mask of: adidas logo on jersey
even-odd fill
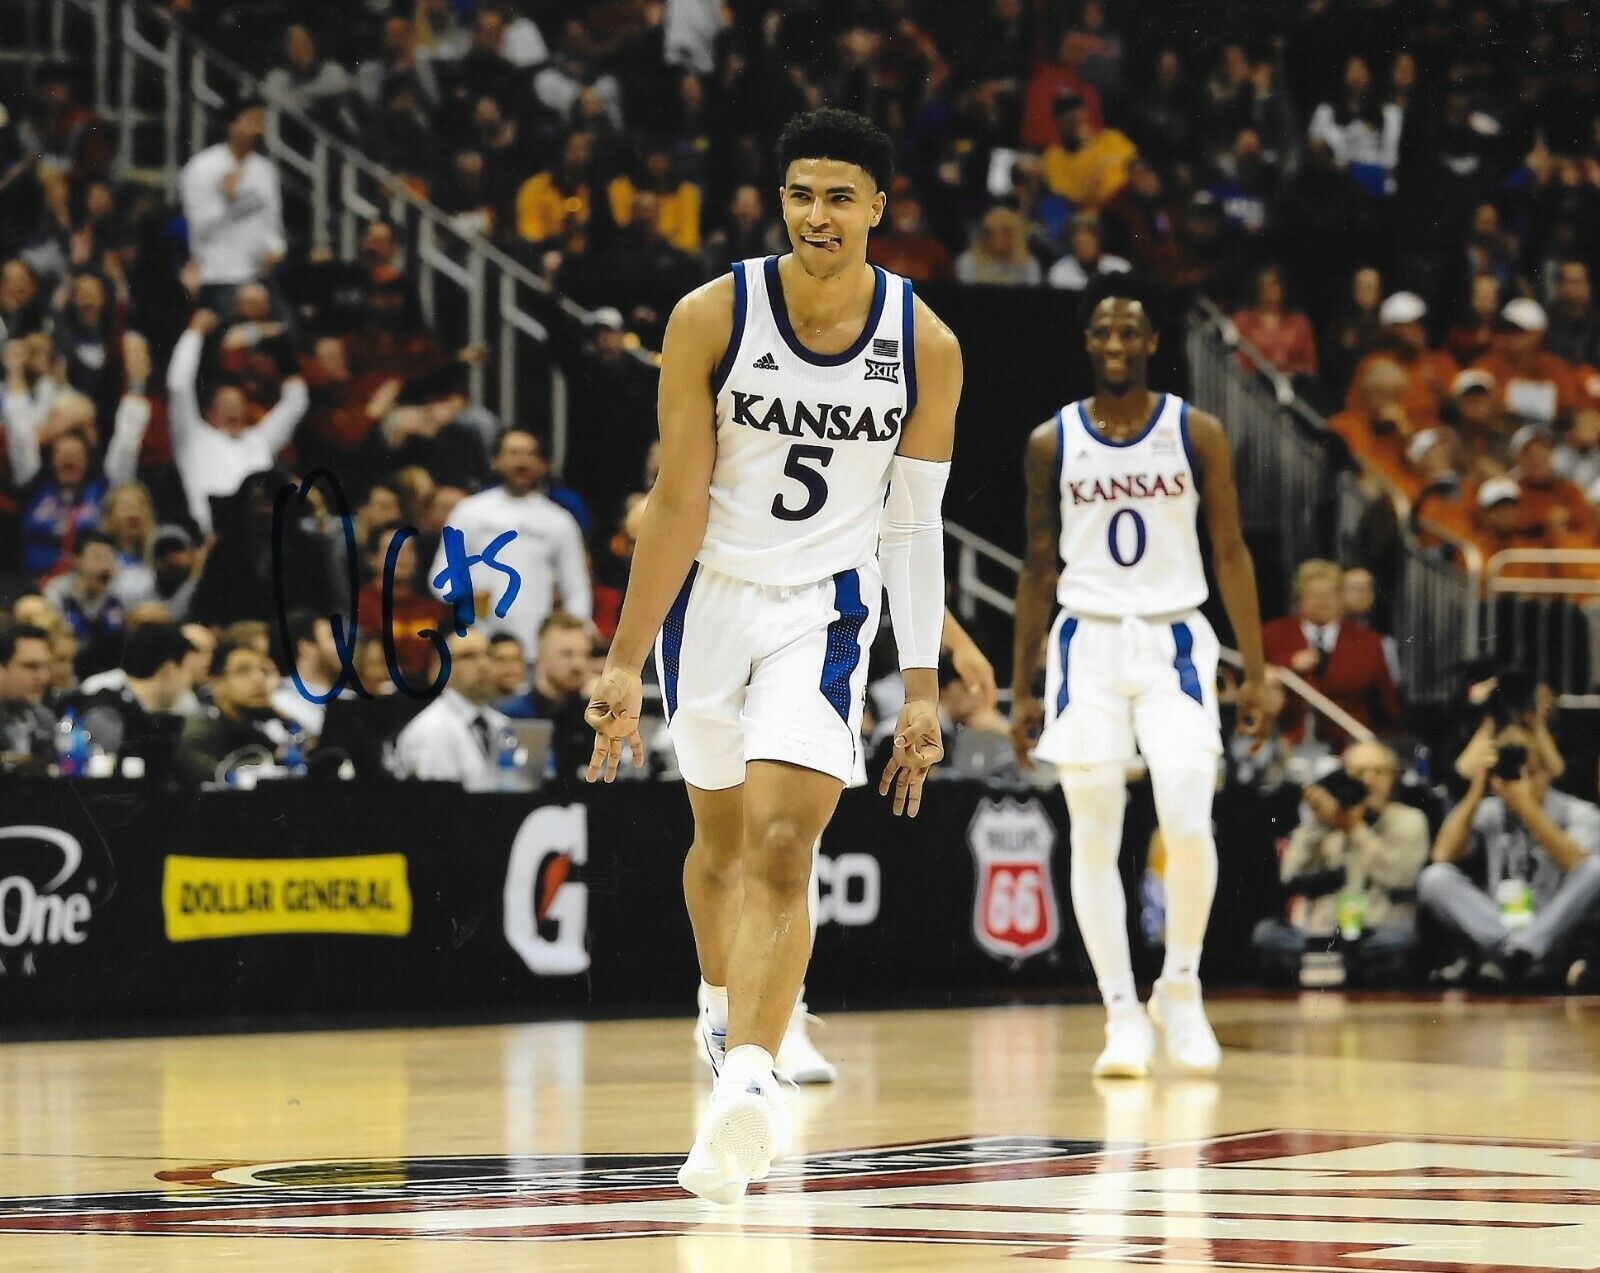
[[[774,356],[769,352],[764,354],[752,364],[754,369],[765,370],[779,370],[779,366]]]

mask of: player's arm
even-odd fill
[[[1024,461],[1026,492],[1026,542],[1024,562],[1017,579],[1013,666],[1012,739],[1017,762],[1024,771],[1032,767],[1029,755],[1043,721],[1042,705],[1033,692],[1059,574],[1058,549],[1060,540],[1059,443],[1057,423],[1053,418],[1037,427],[1029,437]]]
[[[1201,496],[1213,553],[1213,563],[1219,589],[1244,665],[1244,680],[1238,692],[1237,705],[1240,730],[1261,738],[1272,723],[1265,709],[1265,669],[1257,587],[1252,559],[1243,537],[1229,443],[1220,421],[1209,413],[1193,409],[1188,420],[1189,437],[1201,469]]]
[[[658,403],[661,450],[660,471],[641,520],[625,600],[604,670],[597,683],[586,716],[598,735],[587,775],[591,781],[603,775],[608,782],[617,774],[623,741],[630,741],[635,767],[643,765],[643,747],[637,731],[642,695],[640,672],[662,624],[702,544],[708,519],[710,485],[716,456],[715,407],[710,381],[732,333],[733,288],[730,274],[705,285],[681,299],[670,317],[663,343]]]
[[[914,304],[918,399],[891,464],[889,496],[880,528],[880,559],[906,692],[906,703],[896,729],[893,756],[879,785],[882,795],[894,790],[894,812],[915,816],[920,806],[922,784],[930,768],[944,756],[938,720],[938,665],[945,623],[942,500],[948,477],[963,372],[959,344],[951,331],[918,299]]]

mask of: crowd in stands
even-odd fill
[[[119,758],[123,772],[211,782],[254,751],[286,769],[442,777],[487,789],[528,742],[517,720],[549,721],[550,772],[569,782],[586,752],[582,696],[617,618],[639,505],[653,480],[651,378],[627,351],[654,348],[675,299],[737,259],[784,250],[768,143],[791,112],[826,103],[867,112],[895,137],[901,165],[870,258],[921,283],[1080,290],[1097,274],[1138,269],[1229,314],[1246,362],[1319,406],[1368,481],[1440,553],[1600,545],[1600,325],[1592,284],[1600,259],[1600,21],[1588,7],[1526,0],[1282,0],[1202,6],[1181,40],[1162,6],[1111,6],[1100,0],[587,0],[375,0],[216,5],[170,0],[175,17],[257,77],[257,89],[224,105],[225,136],[187,159],[176,206],[113,170],[116,127],[84,104],[82,68],[42,64],[0,96],[0,597],[0,748],[12,766],[85,773]],[[397,227],[375,219],[348,263],[299,242],[262,137],[305,114],[593,311],[580,380],[618,408],[578,433],[558,481],[539,436],[472,403],[467,384],[485,349],[449,347],[425,319]],[[1519,856],[1541,907],[1600,854],[1586,814],[1535,814],[1555,768],[1546,756],[1522,778],[1488,776],[1484,743],[1461,775],[1466,802],[1424,863],[1414,818],[1388,810],[1402,758],[1315,724],[1287,697],[1275,748],[1321,746],[1372,793],[1360,818],[1335,792],[1313,795],[1283,868],[1290,886],[1359,856],[1370,926],[1408,928],[1417,890],[1488,962],[1519,975],[1554,958],[1542,935],[1506,950],[1456,875],[1478,847],[1497,863],[1478,883],[1497,889],[1514,823],[1536,847]],[[1373,574],[1308,562],[1295,582],[1295,612],[1267,626],[1268,652],[1381,735],[1405,733],[1395,643],[1356,617],[1374,612]],[[1006,732],[990,696],[947,667],[945,719],[976,755]],[[1261,938],[1272,959],[1298,958],[1341,907],[1307,888],[1307,904]],[[352,632],[329,623],[345,603],[353,560],[361,621]],[[1378,965],[1405,954],[1399,937],[1370,951]],[[293,485],[323,467],[339,484]],[[497,562],[487,540],[512,530]]]

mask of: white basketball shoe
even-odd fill
[[[678,1182],[685,1190],[711,1202],[727,1206],[741,1199],[750,1182],[764,1180],[787,1141],[787,1121],[780,1081],[771,1071],[755,1072],[747,1066],[725,1067],[712,1093],[710,1104],[688,1157],[677,1173]]]
[[[798,1002],[791,1016],[776,1057],[776,1069],[783,1077],[798,1085],[831,1084],[837,1079],[837,1068],[821,1054],[809,1036],[807,1006],[803,1000]]]
[[[1199,982],[1169,982],[1163,979],[1156,982],[1149,1006],[1151,1017],[1162,1030],[1165,1056],[1170,1065],[1179,1072],[1191,1075],[1208,1075],[1217,1072],[1221,1057],[1220,1046],[1206,1017]]]
[[[1143,1078],[1148,1075],[1154,1050],[1154,1037],[1152,1027],[1144,1008],[1136,1002],[1109,1015],[1105,1027],[1106,1043],[1092,1070],[1093,1076],[1104,1078]]]

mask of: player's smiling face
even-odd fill
[[[1086,332],[1086,346],[1097,385],[1114,395],[1145,385],[1148,361],[1156,349],[1157,338],[1139,300],[1109,296],[1097,306]]]
[[[809,274],[823,278],[864,262],[868,232],[882,217],[886,196],[860,166],[834,159],[794,160],[786,174],[786,183],[780,192],[784,218],[796,259]]]

